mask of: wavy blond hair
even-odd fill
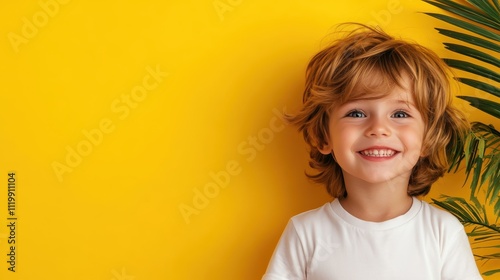
[[[348,32],[341,38],[315,55],[307,65],[305,89],[303,95],[303,106],[296,115],[286,115],[287,121],[298,126],[309,148],[310,157],[309,164],[316,172],[305,174],[314,181],[325,185],[329,194],[337,198],[342,198],[347,196],[341,168],[336,162],[331,154],[325,155],[320,152],[321,147],[327,146],[329,131],[329,117],[331,110],[351,100],[362,98],[368,94],[372,98],[378,98],[390,93],[395,86],[401,86],[404,74],[411,80],[411,91],[425,124],[425,133],[423,141],[423,154],[412,170],[407,191],[410,196],[426,195],[435,181],[445,173],[449,166],[448,159],[453,148],[463,143],[463,138],[469,126],[462,113],[452,105],[449,69],[439,57],[429,49],[417,44],[394,38],[381,30],[363,25],[356,24],[357,28]],[[377,78],[377,85],[373,86],[373,77]]]

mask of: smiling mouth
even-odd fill
[[[390,157],[397,153],[397,151],[390,149],[367,149],[369,150],[364,150],[359,152],[361,155],[371,157]]]

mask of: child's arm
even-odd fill
[[[292,220],[290,220],[281,237],[272,257],[266,272],[262,279],[263,280],[306,280],[306,274],[307,258],[301,241],[298,236]]]

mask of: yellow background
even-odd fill
[[[292,215],[317,207],[330,200],[323,188],[306,181],[304,174],[308,157],[301,137],[293,127],[284,127],[275,112],[295,111],[300,105],[306,62],[326,44],[335,24],[347,21],[378,24],[387,31],[430,47],[442,56],[448,56],[441,43],[444,39],[432,27],[445,25],[421,13],[439,10],[420,1],[410,0],[348,1],[315,0],[275,1],[254,0],[117,1],[40,0],[36,1],[5,1],[0,6],[0,82],[0,177],[5,179],[0,192],[0,279],[145,280],[168,279],[260,279],[286,222]],[[7,174],[15,170],[17,181],[17,273],[7,272]],[[442,194],[466,194],[466,189],[461,189],[463,175],[450,175],[437,183],[428,199]],[[457,101],[472,119],[499,123]],[[479,96],[483,94],[462,85],[463,94]]]

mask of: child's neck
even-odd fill
[[[346,188],[349,195],[345,198],[339,200],[343,208],[352,215],[362,220],[374,222],[383,222],[405,214],[411,207],[413,202],[413,198],[407,194],[407,184],[403,184],[395,182],[391,183],[387,182],[378,185],[362,184],[358,181],[356,185],[348,185],[346,181]]]

